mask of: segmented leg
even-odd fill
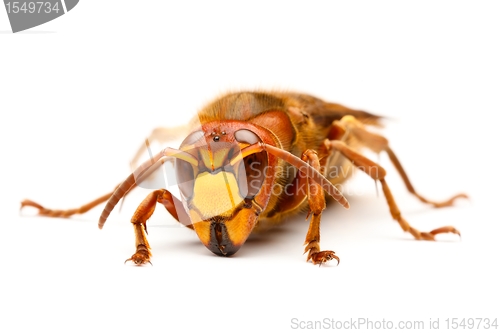
[[[100,197],[78,208],[65,210],[60,210],[48,209],[37,203],[33,201],[26,199],[21,202],[21,209],[25,207],[33,207],[38,209],[38,214],[43,216],[52,217],[62,217],[66,218],[76,214],[82,214],[90,210],[100,204],[107,201],[113,194],[115,192],[113,191]]]
[[[135,237],[136,252],[128,259],[124,262],[132,261],[139,266],[148,263],[152,264],[150,260],[152,256],[151,249],[146,237],[147,231],[146,223],[155,211],[156,203],[160,203],[164,205],[170,213],[174,206],[171,194],[167,190],[161,189],[152,192],[143,200],[136,210],[131,220],[134,227]]]
[[[392,163],[403,180],[408,191],[416,197],[423,203],[430,204],[437,208],[445,207],[453,205],[454,201],[459,198],[468,198],[466,194],[460,193],[444,201],[434,201],[427,199],[416,192],[399,160],[390,147],[387,139],[380,135],[367,131],[363,124],[351,116],[345,116],[339,121],[335,121],[332,127],[336,130],[331,132],[353,135],[363,146],[368,148],[376,153],[379,153],[383,151],[387,153]],[[333,140],[338,138],[329,138]]]
[[[335,255],[335,251],[320,251],[320,222],[322,211],[326,208],[324,190],[318,183],[308,180],[308,201],[310,209],[309,215],[311,215],[311,220],[304,244],[306,245],[304,253],[308,252],[307,261],[311,260],[313,264],[321,264],[334,259],[339,263],[339,257]],[[320,162],[317,153],[312,150],[307,150],[302,154],[302,159],[309,164],[318,171],[320,168]]]
[[[169,191],[163,189],[157,190],[149,194],[141,203],[136,210],[130,222],[134,225],[136,252],[125,262],[132,261],[138,265],[149,263],[152,255],[149,244],[146,237],[147,231],[146,222],[152,215],[155,209],[156,203],[161,203],[174,218],[189,228],[193,229],[188,216],[178,199],[172,196]],[[48,209],[30,200],[24,200],[21,204],[21,208],[28,206],[39,209],[39,215],[51,217],[62,217],[66,218],[76,214],[83,214],[99,204],[108,200],[113,195],[114,191],[78,208],[66,210],[56,210]]]
[[[422,232],[410,226],[408,222],[403,217],[385,180],[386,172],[381,166],[355,151],[349,147],[344,142],[337,140],[332,141],[328,140],[325,140],[325,144],[327,148],[340,153],[347,158],[358,168],[364,172],[376,181],[379,181],[382,186],[383,192],[390,210],[393,219],[397,221],[401,227],[405,232],[409,232],[418,240],[434,240],[434,236],[441,233],[452,233],[460,235],[459,231],[451,226],[442,227],[429,232]],[[426,201],[433,204],[438,207],[442,207],[446,204],[451,204],[452,201],[463,195],[459,195],[443,203],[437,203]]]

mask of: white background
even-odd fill
[[[301,321],[346,320],[362,317],[374,321],[423,321],[428,328],[430,318],[440,320],[440,329],[446,328],[445,318],[499,317],[498,256],[499,242],[497,145],[500,81],[499,7],[495,1],[411,2],[386,1],[326,2],[237,2],[91,1],[82,0],[71,12],[49,23],[18,34],[11,34],[6,12],[0,8],[0,129],[2,154],[0,270],[0,332],[106,332],[177,332],[209,330],[244,332],[260,330],[279,332],[292,330],[292,317]],[[376,194],[373,181],[359,173],[348,186],[350,211],[332,203],[325,211],[322,226],[322,249],[334,249],[341,259],[341,265],[312,266],[302,254],[307,225],[302,214],[277,229],[249,240],[233,258],[218,258],[208,251],[191,231],[177,226],[161,206],[148,224],[154,266],[137,267],[122,264],[134,251],[134,235],[128,219],[147,191],[138,191],[126,198],[122,211],[114,211],[103,230],[96,228],[101,208],[70,220],[33,217],[34,211],[28,209],[19,216],[19,202],[26,197],[53,208],[73,208],[113,189],[130,171],[127,163],[153,127],[182,124],[207,102],[224,91],[255,88],[296,90],[388,117],[385,133],[419,192],[433,199],[442,199],[459,192],[469,193],[471,201],[459,200],[455,207],[436,210],[422,204],[409,195],[385,156],[380,156],[397,201],[410,224],[423,231],[454,224],[462,233],[462,238],[442,234],[437,242],[416,242],[392,221],[383,197]]]

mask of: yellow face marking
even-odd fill
[[[194,193],[192,201],[193,206],[196,208],[201,216],[192,214],[192,218],[196,216],[196,218],[204,220],[216,216],[231,216],[233,211],[243,200],[240,194],[237,181],[233,173],[221,171],[216,174],[212,174],[207,172],[203,172],[196,177],[194,185]],[[195,223],[199,221],[192,220]]]
[[[214,170],[219,168],[225,165],[228,158],[229,149],[225,148],[219,148],[215,150],[211,149],[200,149],[199,152],[202,163],[209,169]]]
[[[228,149],[219,149],[215,151],[212,151],[212,158],[213,158],[212,162],[214,167],[217,168],[218,168],[224,165],[228,155]]]
[[[203,162],[203,164],[208,168],[212,169],[213,167],[213,161],[211,153],[208,149],[200,149],[199,152],[201,159],[200,164],[202,160]]]

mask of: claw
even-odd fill
[[[35,202],[28,199],[21,201],[20,211],[22,211],[24,207],[32,207],[36,209],[38,209],[38,215],[44,215],[48,216],[52,215],[56,215],[62,211],[60,211],[50,210]]]
[[[20,210],[21,210],[26,206],[28,206],[36,208],[40,210],[44,210],[45,208],[39,204],[30,200],[26,199],[21,202]]]
[[[430,234],[435,235],[442,233],[451,233],[459,235],[460,239],[461,237],[461,235],[459,231],[452,226],[446,226],[434,230],[430,232]]]
[[[135,264],[140,266],[141,265],[148,263],[152,266],[153,266],[152,262],[149,260],[142,262],[134,260],[136,259],[130,258],[126,260],[125,260],[124,264],[125,264],[130,261],[133,261]]]
[[[308,256],[307,257],[306,262],[310,260],[315,264],[319,264],[320,265],[326,262],[330,261],[334,259],[337,260],[337,266],[340,262],[340,260],[338,256],[336,256],[334,251],[320,251],[320,247],[318,242],[316,241],[311,241],[306,245],[304,253],[308,252]]]
[[[310,258],[312,259],[313,264],[319,264],[320,266],[324,263],[325,263],[334,259],[337,261],[337,266],[340,262],[340,260],[338,256],[336,256],[334,251],[322,251],[312,254],[310,254]]]
[[[436,202],[428,201],[428,203],[432,204],[435,208],[439,208],[451,206],[454,204],[454,201],[460,198],[467,199],[469,200],[469,198],[466,194],[460,193],[462,194],[458,194],[449,199],[449,200],[441,202]]]
[[[148,252],[148,251],[141,249],[142,250],[138,250],[131,258],[127,259],[124,263],[125,264],[130,261],[133,261],[135,264],[140,266],[141,265],[148,263],[152,266],[153,265],[151,261],[150,260],[150,255]]]
[[[457,234],[461,239],[461,235],[459,231],[452,226],[446,226],[430,231],[432,232],[420,232],[414,228],[410,228],[410,233],[418,240],[422,240],[435,241],[435,235],[443,233],[450,233]]]
[[[126,260],[125,260],[124,264],[125,264],[130,261],[131,261],[135,262],[133,263],[140,266],[141,265],[148,263],[152,266],[154,265],[152,263],[149,259],[145,261],[138,260],[133,258],[132,256],[131,258],[130,258]]]

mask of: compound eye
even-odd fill
[[[267,152],[259,152],[245,157],[238,167],[238,178],[237,176],[241,196],[247,199],[253,199],[260,191],[266,177],[267,167]]]
[[[245,129],[242,129],[235,132],[234,135],[235,138],[238,142],[243,143],[253,144],[259,142],[260,140],[258,136],[253,132],[249,130]]]
[[[178,158],[175,163],[175,168],[178,186],[185,198],[190,198],[193,196],[194,180],[194,173],[193,166],[189,163]]]

